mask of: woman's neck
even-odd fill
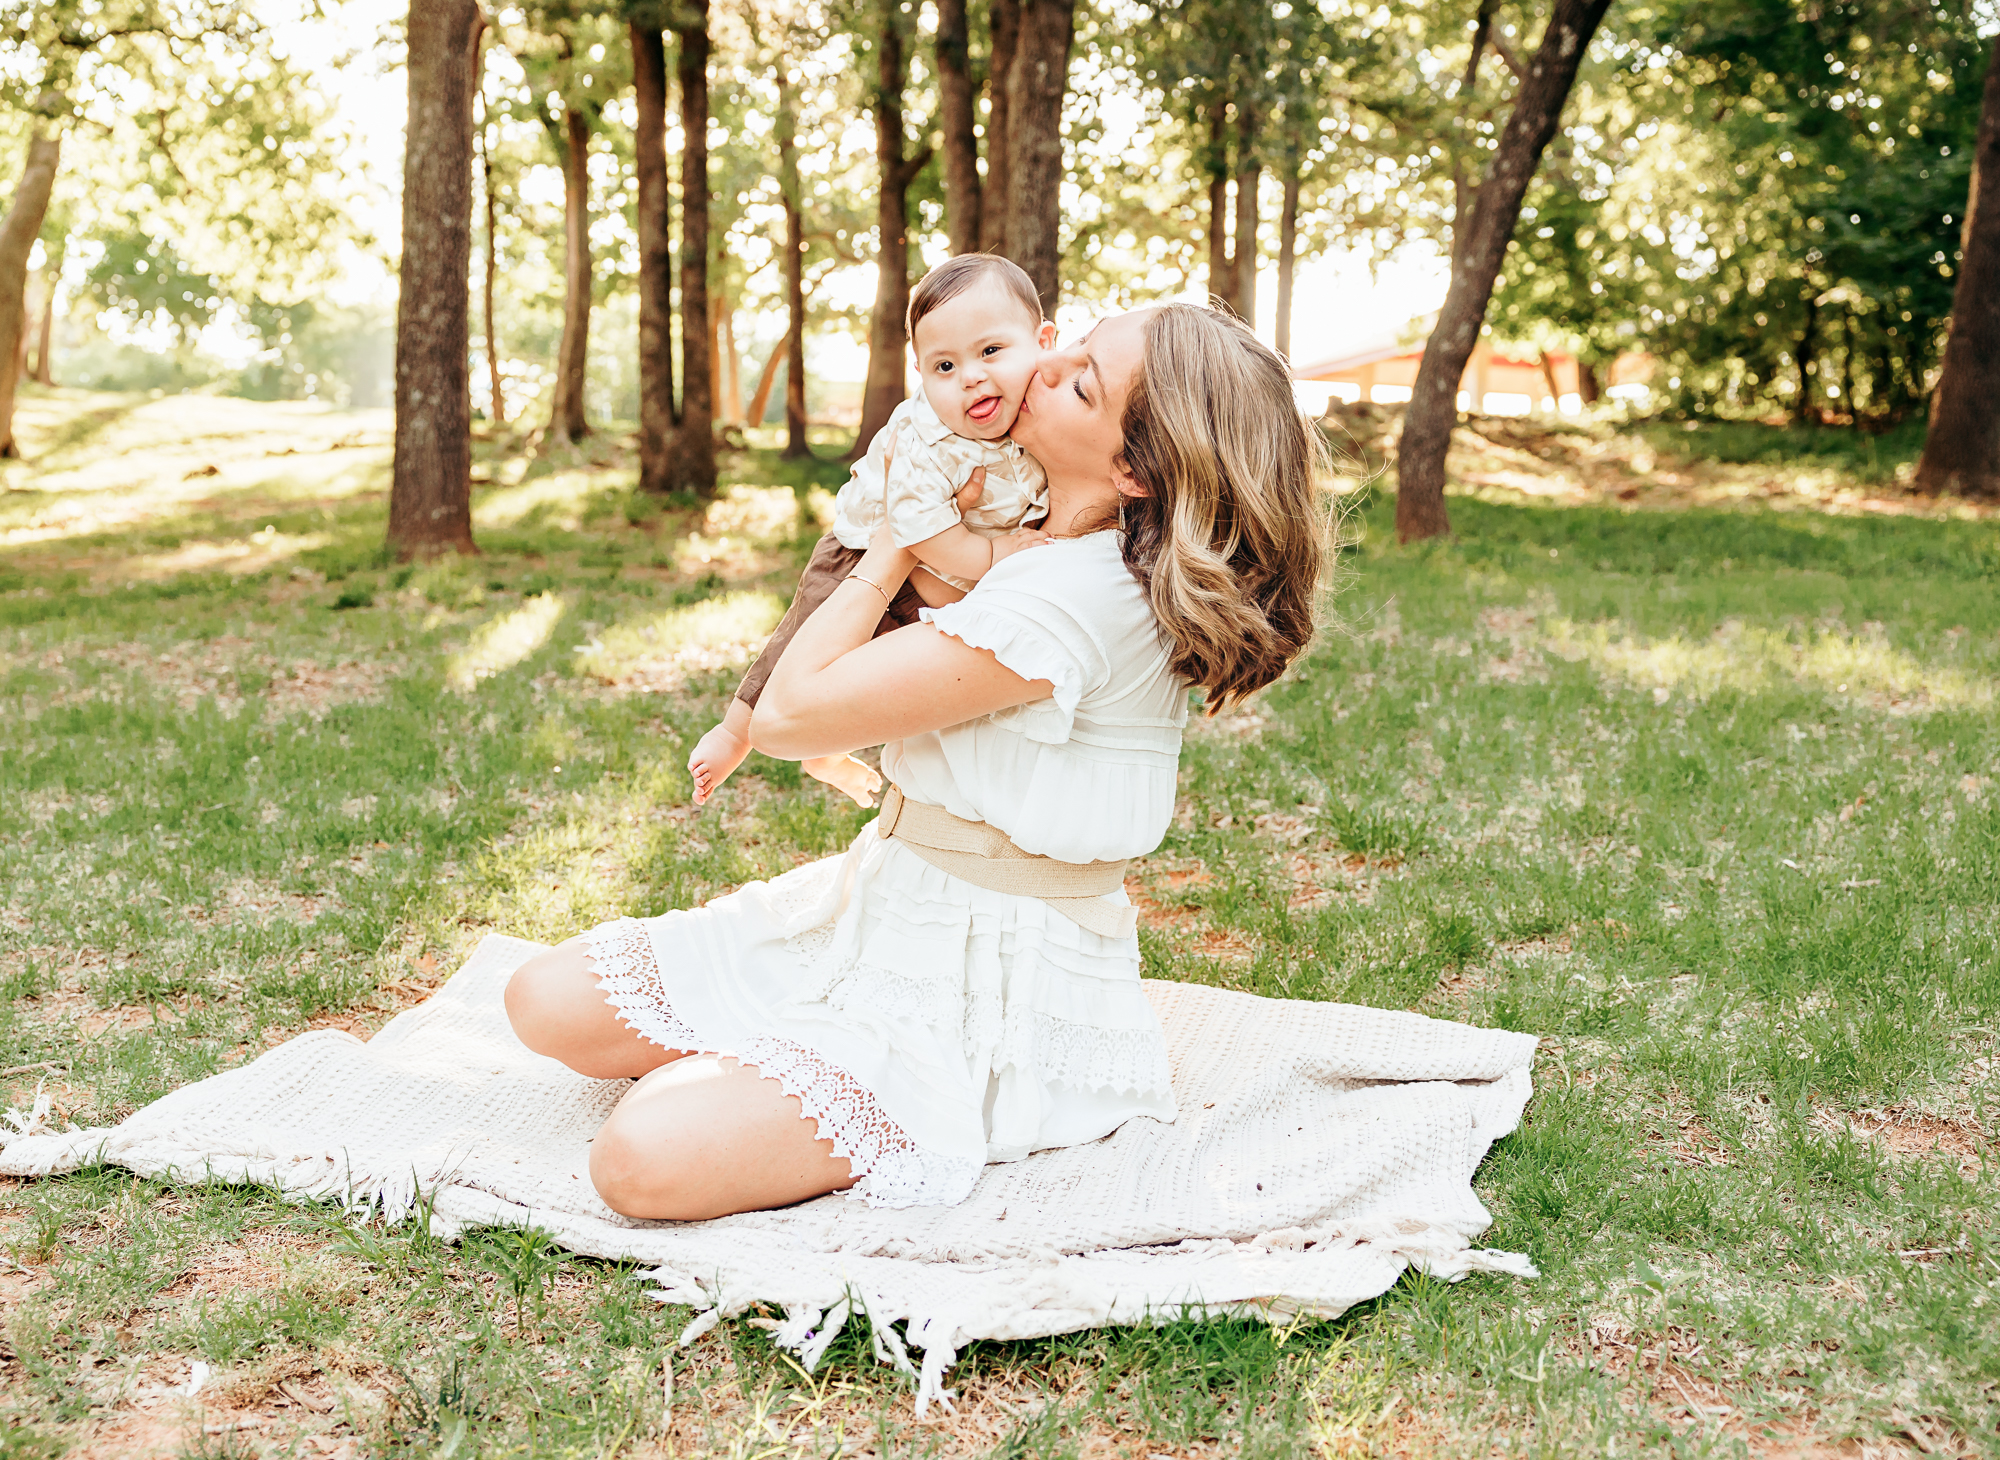
[[[1109,480],[1056,480],[1049,480],[1049,511],[1042,526],[1054,537],[1072,537],[1098,530],[1115,522],[1117,515],[1117,490]]]

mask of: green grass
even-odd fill
[[[1541,1033],[1537,1098],[1478,1174],[1494,1246],[1531,1252],[1545,1276],[1444,1285],[1414,1275],[1334,1324],[1182,1324],[974,1348],[959,1368],[960,1412],[920,1427],[857,1323],[811,1379],[740,1322],[675,1355],[671,1413],[660,1364],[687,1314],[657,1306],[624,1271],[506,1231],[440,1244],[418,1223],[362,1229],[255,1188],[162,1186],[110,1168],[0,1188],[0,1457],[98,1452],[222,1455],[1180,1455],[1910,1453],[1913,1431],[1943,1451],[2000,1454],[2000,1322],[1993,1317],[2000,1021],[2000,532],[1990,523],[1759,510],[1538,509],[1454,499],[1455,541],[1399,550],[1381,502],[1359,517],[1354,582],[1316,653],[1250,707],[1192,730],[1175,831],[1144,867],[1148,972],[1286,997],[1359,1000]],[[683,758],[732,685],[731,649],[812,536],[798,505],[841,473],[732,456],[729,479],[760,484],[715,510],[635,501],[622,448],[531,467],[504,438],[485,444],[480,559],[404,569],[381,559],[381,465],[315,489],[257,488],[0,548],[0,1069],[14,1105],[45,1081],[63,1118],[102,1123],[310,1026],[371,1030],[434,987],[486,930],[555,939],[608,915],[683,906],[843,845],[863,821],[787,765],[753,759],[710,814],[689,816]],[[154,554],[248,544],[268,525],[299,547],[250,571],[155,572]],[[63,447],[78,460],[123,428],[109,415]],[[168,1391],[209,1366],[199,1408]],[[46,510],[0,503],[0,531]]]

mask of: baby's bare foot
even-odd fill
[[[800,764],[806,773],[846,794],[864,809],[874,807],[874,795],[881,789],[882,779],[878,772],[851,755],[813,757]]]
[[[702,805],[746,757],[750,749],[748,738],[725,723],[714,727],[700,739],[690,756],[688,766],[693,782],[693,804]]]

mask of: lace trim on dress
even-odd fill
[[[847,1159],[857,1179],[855,1190],[873,1206],[954,1205],[968,1195],[984,1161],[952,1157],[920,1148],[887,1115],[871,1093],[848,1072],[798,1043],[763,1035],[747,1042],[734,1056],[799,1100],[803,1112],[815,1121],[819,1137],[832,1142],[835,1156]]]
[[[691,1052],[701,1049],[700,1037],[674,1013],[663,984],[649,934],[643,922],[627,917],[596,927],[583,935],[588,957],[596,973],[597,982],[621,1020],[647,1040],[668,1049]]]
[[[969,1193],[983,1162],[934,1153],[916,1145],[885,1112],[873,1095],[845,1070],[796,1042],[765,1036],[753,1038],[738,1049],[718,1049],[708,1044],[672,1010],[645,923],[624,917],[587,932],[584,942],[599,985],[621,1020],[646,1039],[667,1049],[718,1054],[741,1061],[800,1101],[802,1115],[814,1121],[819,1137],[832,1142],[835,1156],[846,1159],[856,1180],[855,1192],[875,1206],[955,1205]]]

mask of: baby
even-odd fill
[[[723,721],[700,739],[689,759],[696,804],[702,804],[748,754],[751,714],[770,675],[798,627],[855,567],[886,517],[894,539],[942,582],[968,590],[994,563],[1032,542],[1014,531],[1047,511],[1045,475],[1037,462],[1008,438],[1040,354],[1053,343],[1054,326],[1044,320],[1037,291],[1023,269],[993,254],[960,255],[930,272],[913,288],[908,309],[908,330],[918,362],[923,389],[895,409],[836,498],[833,529],[817,544],[787,613],[742,681]],[[880,777],[850,754],[803,760],[805,771],[869,807]],[[892,600],[876,633],[915,623],[924,601],[907,582]],[[975,467],[986,468],[982,493],[961,492]]]

